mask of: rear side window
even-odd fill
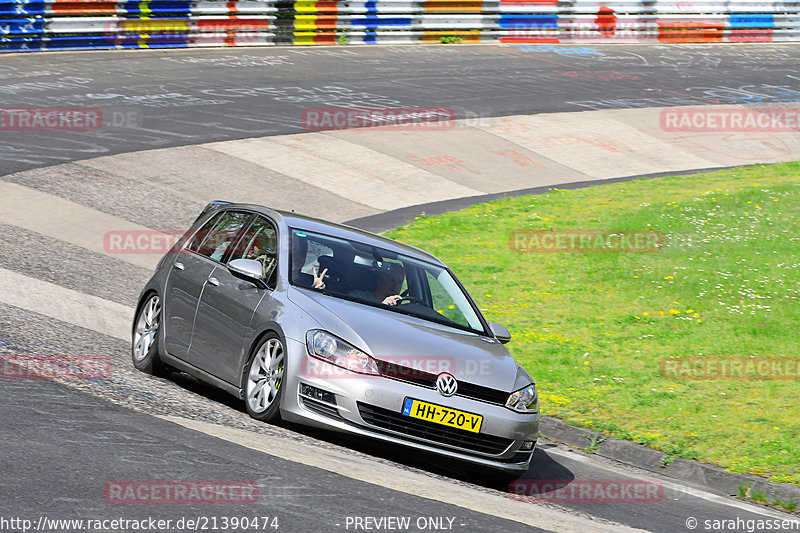
[[[248,213],[225,211],[215,216],[210,220],[197,232],[188,246],[190,250],[217,261],[221,261],[229,247],[250,217]]]

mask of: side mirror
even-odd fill
[[[260,260],[248,259],[235,259],[228,263],[227,268],[232,275],[238,278],[255,284],[260,289],[266,289],[267,285],[264,279],[265,276],[264,267]]]
[[[508,343],[511,339],[511,335],[509,331],[503,326],[499,324],[494,322],[489,323],[490,330],[497,340],[504,344]]]

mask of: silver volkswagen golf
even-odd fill
[[[284,420],[366,436],[512,473],[528,470],[538,436],[539,412],[537,389],[532,379],[502,345],[511,339],[505,327],[487,322],[465,289],[444,263],[425,251],[353,228],[253,205],[214,201],[205,208],[191,228],[160,261],[155,273],[140,295],[132,330],[132,362],[141,371],[158,374],[170,370],[183,371],[243,399],[250,416],[263,421]]]

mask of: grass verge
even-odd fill
[[[386,232],[388,236],[429,250],[451,265],[489,319],[507,326],[515,337],[507,347],[537,381],[544,414],[556,416],[567,422],[646,445],[674,456],[718,464],[732,472],[757,474],[776,482],[800,483],[800,420],[798,416],[800,343],[797,329],[800,298],[800,162],[746,167],[712,173],[641,180],[568,191],[555,189],[543,195],[509,198],[434,217],[421,216],[408,225]],[[656,231],[664,236],[664,244],[654,253],[568,252],[538,253],[538,241],[515,238],[513,232],[580,232],[588,230],[611,232]],[[718,370],[723,363],[745,365],[744,376],[723,370],[716,379],[696,379],[692,369]],[[746,371],[746,364],[770,363],[755,376]],[[709,360],[724,358],[716,367]]]

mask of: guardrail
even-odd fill
[[[0,51],[133,48],[346,44],[394,44],[443,42],[534,43],[637,42],[687,43],[695,42],[800,41],[800,1],[726,0],[693,2],[689,0],[616,0],[609,2],[574,0],[436,0],[420,1],[398,0],[358,1],[315,0],[215,1],[157,0],[130,1],[0,0]]]

